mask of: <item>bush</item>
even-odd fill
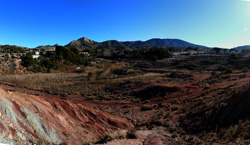
[[[217,78],[219,76],[214,70],[212,73],[211,71],[211,76],[215,78]]]
[[[245,75],[248,71],[248,68],[247,67],[243,67],[242,70],[242,71]]]
[[[231,68],[227,68],[225,71],[225,75],[226,74],[228,75],[232,73],[232,69]]]
[[[219,66],[218,69],[218,71],[222,71],[221,72],[226,70],[226,67],[224,66]]]
[[[93,77],[93,73],[91,72],[89,72],[88,75],[89,78],[92,78]]]
[[[141,109],[142,111],[146,111],[154,109],[153,108],[153,106],[151,105],[144,105]]]

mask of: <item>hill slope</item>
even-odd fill
[[[143,48],[162,47],[166,48],[169,47],[201,47],[206,48],[206,46],[198,45],[194,44],[178,39],[156,39],[158,38],[148,40],[146,41],[128,41],[122,42],[115,40],[111,40],[105,41],[100,43],[89,39],[85,37],[72,41],[70,43],[65,46],[68,47],[79,47],[79,48],[83,47],[94,48],[107,48],[114,49],[139,48]]]
[[[154,38],[156,39],[152,39],[142,42],[144,41],[136,41],[124,42],[122,43],[130,47],[138,47],[142,46],[149,47],[190,47],[188,46],[193,47],[204,47],[206,46],[197,45],[178,39],[160,39]]]
[[[244,45],[246,46],[241,46],[233,48],[233,49],[240,50],[249,50],[250,49],[250,45]]]

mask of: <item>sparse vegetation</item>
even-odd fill
[[[151,110],[153,109],[153,105],[144,105],[141,109],[142,111],[146,111]]]
[[[146,51],[135,50],[131,51],[119,51],[129,57],[116,57],[113,56],[108,59],[96,58],[86,60],[83,56],[84,64],[80,61],[73,61],[71,57],[78,53],[76,49],[72,48],[57,47],[54,58],[50,58],[46,57],[37,59],[33,59],[30,52],[23,59],[23,63],[33,72],[47,72],[49,67],[49,73],[35,73],[27,75],[4,75],[0,76],[0,82],[7,90],[17,92],[31,90],[29,93],[41,96],[48,94],[52,94],[62,99],[69,100],[73,102],[84,102],[97,110],[101,110],[120,117],[129,119],[134,125],[136,129],[141,129],[150,130],[160,126],[170,133],[172,138],[182,138],[181,140],[193,144],[195,139],[201,142],[219,142],[226,143],[233,142],[238,138],[245,140],[249,138],[249,130],[242,125],[248,126],[250,118],[246,115],[242,118],[235,117],[226,122],[220,118],[222,112],[230,106],[232,101],[236,97],[245,92],[249,86],[247,84],[250,80],[247,74],[250,66],[248,63],[249,58],[243,58],[231,56],[219,56],[215,55],[207,56],[191,56],[181,59],[169,58],[170,49],[153,49]],[[121,131],[112,133],[104,138],[100,138],[100,141],[107,141],[115,139],[126,139],[129,133],[125,131]],[[67,65],[80,67],[78,73],[67,73],[61,70]],[[63,54],[68,51],[69,55]],[[88,65],[84,65],[87,60]],[[159,55],[164,52],[165,54]]]
[[[243,67],[242,70],[242,71],[244,74],[245,76],[248,71],[249,71],[247,67]]]

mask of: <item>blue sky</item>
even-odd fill
[[[53,44],[65,45],[71,41],[79,38],[84,37],[100,42],[107,40],[132,41],[133,40],[147,40],[153,38],[178,38],[192,43],[214,47],[219,47],[230,48],[242,45],[250,45],[250,2],[239,0],[0,0],[0,44],[6,44],[23,46],[28,47],[35,47],[39,45],[55,45]]]

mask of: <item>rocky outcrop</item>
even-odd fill
[[[81,39],[71,41],[70,43],[65,46],[69,47],[90,47],[91,48],[96,44],[98,43],[85,37],[82,38],[79,38]]]
[[[82,104],[75,104],[71,102],[57,98],[36,96],[11,92],[0,89],[0,137],[1,143],[15,144],[46,143],[60,144],[63,143],[78,145],[76,144],[83,144],[94,143],[106,136],[120,130],[129,130],[133,128],[133,125],[128,120],[113,116],[107,113],[90,108],[89,108]]]

